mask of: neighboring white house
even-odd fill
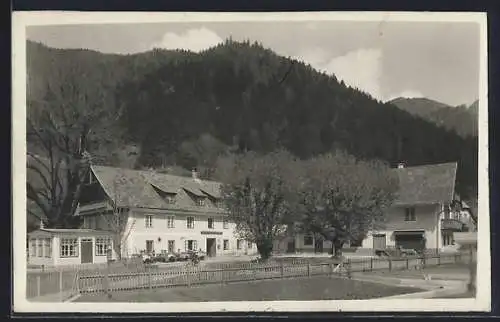
[[[45,229],[43,227],[28,234],[28,264],[33,265],[53,266],[86,264],[107,263],[108,250],[112,250],[112,240],[111,236],[108,232],[88,229]]]
[[[195,171],[192,177],[182,177],[159,173],[152,170],[134,170],[103,166],[91,166],[90,175],[82,191],[77,214],[84,219],[83,228],[116,232],[113,216],[119,216],[125,224],[120,237],[122,257],[126,257],[143,252],[157,252],[166,251],[175,252],[191,250],[201,250],[206,252],[208,256],[252,254],[258,253],[255,244],[237,238],[235,231],[235,224],[227,221],[220,199],[220,183],[198,179]]]
[[[377,227],[379,229],[370,231],[364,240],[344,245],[373,250],[399,246],[418,250],[427,249],[440,249],[454,243],[453,233],[474,229],[470,214],[466,211],[453,211],[449,205],[458,200],[455,190],[457,163],[448,163],[409,167],[401,165],[394,169],[399,179],[399,188],[394,204],[386,211],[386,221]],[[326,252],[331,250],[331,243],[326,241],[318,241],[311,235],[296,234],[292,237],[287,237],[276,243],[275,249],[287,252]]]

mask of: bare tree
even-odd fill
[[[288,152],[278,151],[263,156],[250,152],[237,156],[233,155],[221,157],[218,162],[216,176],[223,184],[222,191],[223,199],[228,211],[228,219],[236,224],[236,229],[239,237],[255,243],[263,261],[269,258],[273,249],[273,241],[285,232],[288,217],[291,212],[290,206],[293,195],[293,166],[296,161]]]
[[[74,81],[69,80],[58,86],[49,87],[45,98],[41,101],[28,100],[27,117],[27,140],[28,144],[27,161],[28,178],[27,183],[27,197],[38,209],[28,209],[31,215],[41,217],[37,214],[41,212],[45,218],[47,227],[66,227],[76,225],[74,214],[77,206],[83,180],[88,175],[88,165],[90,161],[90,155],[87,151],[91,127],[101,116],[101,109],[90,105],[86,94],[74,85]]]
[[[338,256],[341,248],[345,242],[359,240],[363,238],[370,229],[374,229],[385,221],[384,210],[392,203],[398,184],[395,177],[390,174],[389,169],[385,164],[375,161],[370,162],[358,161],[348,154],[341,152],[337,152],[305,161],[305,177],[306,182],[301,193],[300,206],[302,217],[297,226],[299,231],[312,233],[332,242],[332,254]]]

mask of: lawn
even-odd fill
[[[406,287],[394,287],[376,283],[371,283],[344,279],[321,277],[273,280],[228,284],[223,286],[219,285],[210,285],[187,288],[183,287],[173,288],[159,288],[152,290],[144,290],[113,293],[112,298],[108,299],[105,295],[86,295],[79,298],[76,302],[170,302],[225,301],[263,301],[286,300],[339,300],[370,299],[422,291],[421,289]]]

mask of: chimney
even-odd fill
[[[44,224],[43,220],[40,220],[40,224],[39,227],[40,229],[44,229]]]
[[[400,169],[405,168],[405,163],[403,162],[399,162],[397,168]]]
[[[198,180],[198,173],[195,167],[194,169],[193,167],[192,172],[192,177],[194,180]]]

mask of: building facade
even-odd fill
[[[235,224],[226,220],[226,216],[220,198],[220,183],[198,179],[195,171],[192,178],[163,174],[152,171],[143,171],[100,166],[91,166],[89,177],[82,191],[77,215],[83,217],[83,228],[110,231],[114,234],[115,249],[123,257],[129,257],[135,254],[167,251],[172,253],[193,250],[202,250],[209,256],[257,254],[256,244],[238,238],[235,230]]]
[[[455,232],[474,230],[471,214],[467,211],[452,206],[456,203],[463,203],[455,192],[455,186],[457,163],[445,163],[420,166],[408,167],[401,165],[393,170],[399,179],[399,186],[394,203],[386,212],[384,222],[377,224],[367,235],[363,240],[346,242],[343,247],[356,247],[362,253],[371,254],[376,250],[395,247],[419,250],[439,250],[454,243],[453,236]],[[275,249],[279,252],[309,252],[322,253],[331,251],[332,244],[319,238],[315,239],[313,235],[296,234],[283,238],[275,243]]]

